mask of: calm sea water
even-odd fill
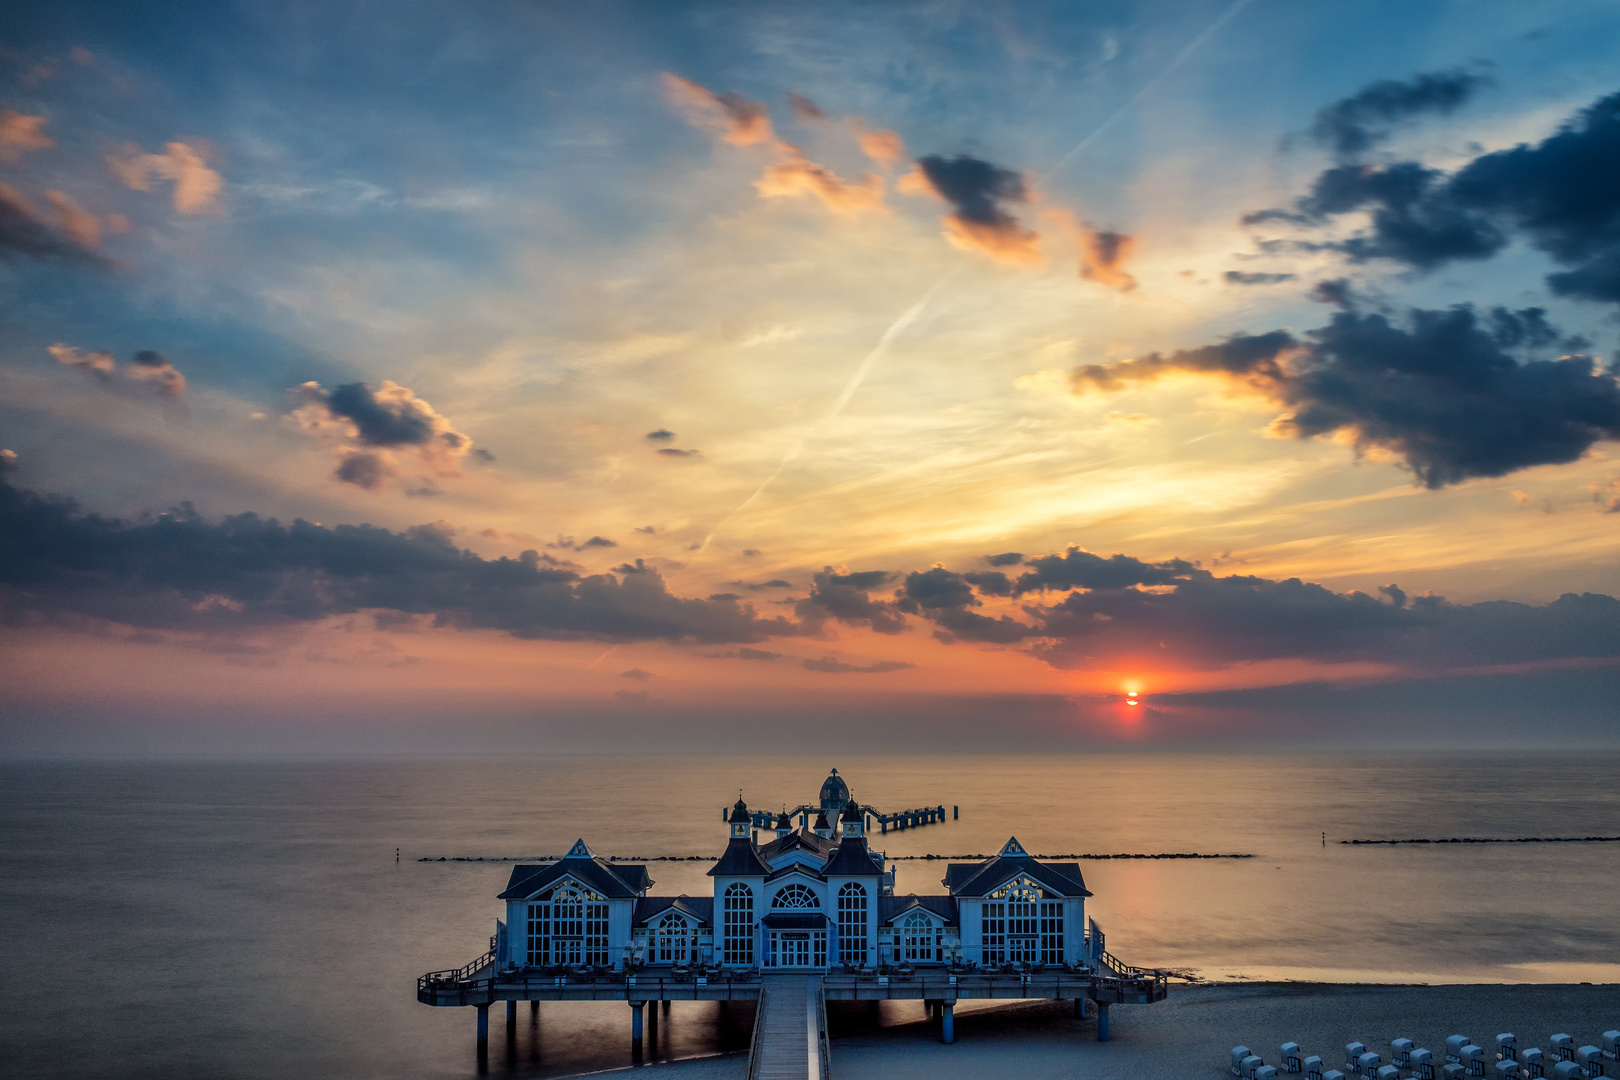
[[[860,799],[887,808],[959,804],[961,820],[874,839],[889,855],[992,852],[1012,833],[1036,852],[1248,852],[1247,860],[1082,863],[1111,951],[1129,962],[1197,970],[1206,977],[1435,981],[1620,981],[1620,844],[1350,847],[1335,842],[1348,837],[1620,834],[1617,757],[1100,756],[843,759],[582,759],[364,763],[0,764],[0,1072],[15,1077],[463,1077],[474,1073],[472,1012],[417,1005],[415,976],[466,962],[486,947],[509,866],[415,861],[422,856],[520,856],[559,852],[581,835],[601,854],[715,856],[725,844],[720,810],[741,788],[751,804],[775,808],[813,799],[828,766],[838,765]],[[546,1004],[533,1022],[524,1009],[510,1059],[495,1013],[491,1067],[497,1075],[550,1076],[629,1063],[628,1008],[609,1004]],[[657,1058],[746,1046],[749,1010],[678,1002],[662,1023]],[[705,892],[707,863],[654,863],[655,892]],[[900,891],[939,891],[940,863],[900,862]]]

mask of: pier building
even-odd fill
[[[1104,950],[1103,934],[1086,916],[1087,889],[1078,863],[1040,860],[1011,837],[994,856],[981,861],[947,864],[940,894],[896,896],[894,871],[870,844],[868,826],[877,814],[855,798],[834,769],[815,802],[773,815],[751,812],[741,796],[725,815],[725,847],[709,870],[710,895],[655,896],[647,865],[602,859],[581,838],[555,862],[515,865],[500,899],[507,905],[486,954],[459,969],[428,973],[418,981],[418,1000],[434,1006],[476,1006],[481,1055],[487,1046],[488,1005],[505,1000],[510,1031],[519,1000],[621,1000],[631,1003],[633,1044],[640,1047],[644,1003],[669,1000],[769,1001],[790,1001],[800,1053],[817,1041],[805,1028],[829,1000],[922,999],[948,1042],[954,1040],[952,1009],[961,998],[1073,998],[1079,1015],[1095,1002],[1099,1039],[1108,1038],[1108,1005],[1163,1000],[1165,975],[1122,964]],[[756,1042],[780,1026],[756,1020]]]

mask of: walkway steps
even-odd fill
[[[821,1030],[821,1012],[813,983],[819,982],[819,976],[793,975],[769,975],[762,978],[762,1000],[755,1020],[756,1028],[748,1075],[751,1080],[823,1080],[819,1046],[824,1034]]]

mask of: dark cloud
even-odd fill
[[[1159,563],[1149,563],[1119,553],[1105,558],[1076,547],[1070,547],[1065,552],[1027,560],[1031,569],[1019,577],[1014,586],[1016,594],[1071,589],[1105,590],[1170,584],[1193,570],[1193,565],[1180,559]]]
[[[999,567],[1019,564],[1023,559],[1022,553],[1016,552],[1007,552],[983,557],[984,561],[992,566]]]
[[[1328,304],[1348,310],[1356,306],[1355,299],[1349,280],[1345,277],[1320,281],[1314,286],[1308,297],[1314,301]]]
[[[666,429],[659,429],[648,433],[644,437],[646,440],[656,442],[668,442],[674,440],[676,437],[675,433]]]
[[[1389,136],[1391,129],[1400,123],[1427,114],[1447,115],[1463,105],[1480,89],[1491,84],[1488,76],[1463,70],[1419,74],[1406,81],[1382,80],[1370,84],[1355,94],[1319,110],[1309,132],[1312,139],[1342,157],[1353,157],[1364,153]]]
[[[737,654],[738,658],[753,661],[774,661],[782,658],[783,654],[769,651],[745,647],[738,648]]]
[[[82,243],[48,223],[19,191],[7,184],[0,183],[0,259],[22,258],[73,265],[111,266],[109,262]]]
[[[756,583],[741,581],[735,581],[728,583],[733,586],[751,591],[758,591],[781,588],[792,588],[791,582],[782,579],[773,579],[768,581]]]
[[[381,402],[365,382],[337,386],[326,396],[327,405],[333,415],[350,419],[357,429],[360,441],[368,445],[382,447],[425,444],[434,437],[434,428],[429,416],[404,401]]]
[[[494,463],[496,459],[495,455],[487,449],[481,448],[473,448],[468,455],[482,463],[489,464]]]
[[[788,96],[792,112],[797,120],[808,123],[819,123],[827,118],[826,112],[810,99],[795,92],[790,92]]]
[[[652,673],[640,668],[633,668],[620,673],[620,677],[637,680],[643,680],[656,677]]]
[[[655,451],[658,455],[671,458],[687,458],[700,456],[700,452],[693,449],[682,449],[665,447]]]
[[[1080,258],[1080,277],[1123,292],[1133,291],[1138,284],[1136,279],[1124,269],[1135,250],[1135,238],[1119,231],[1095,229],[1089,226],[1081,226],[1079,234]]]
[[[951,637],[986,643],[1010,644],[1031,636],[1031,628],[1006,616],[992,619],[970,609],[981,605],[975,590],[985,595],[1006,596],[1010,591],[1010,582],[1001,572],[959,574],[937,566],[928,571],[911,573],[906,577],[897,597],[896,608],[909,614],[920,614],[933,620]]]
[[[1620,93],[1604,97],[1567,120],[1556,133],[1539,142],[1481,155],[1449,174],[1410,160],[1375,166],[1349,162],[1324,171],[1292,210],[1265,210],[1244,219],[1247,223],[1285,222],[1311,228],[1323,226],[1350,212],[1366,212],[1372,221],[1369,231],[1342,240],[1298,241],[1293,245],[1314,250],[1338,250],[1357,262],[1381,259],[1428,271],[1453,261],[1491,257],[1517,234],[1568,270],[1549,276],[1548,286],[1562,295],[1609,302],[1620,300],[1620,187],[1612,179],[1620,170]]]
[[[833,657],[824,657],[820,659],[806,659],[801,662],[806,670],[825,673],[883,673],[907,669],[914,667],[912,663],[893,661],[882,661],[869,665],[856,665],[839,661]]]
[[[386,485],[395,475],[396,471],[390,459],[385,455],[369,451],[351,450],[341,456],[334,472],[335,478],[368,490],[376,490]]]
[[[1296,280],[1297,275],[1290,273],[1272,273],[1256,272],[1228,271],[1223,275],[1228,284],[1243,285],[1269,285]]]
[[[62,365],[81,371],[104,387],[115,392],[149,391],[170,399],[182,399],[185,395],[188,381],[167,359],[155,351],[143,350],[135,353],[128,365],[120,367],[111,352],[89,351],[62,343],[56,343],[47,347],[47,352]]]
[[[575,550],[580,551],[595,548],[613,548],[619,546],[616,542],[604,537],[598,536],[593,536],[577,546]]]
[[[656,570],[643,567],[633,574],[585,576],[553,566],[532,549],[516,559],[484,559],[456,547],[443,530],[428,528],[399,533],[368,525],[327,527],[300,520],[286,525],[248,513],[211,522],[186,507],[137,523],[83,513],[69,500],[34,493],[0,481],[0,618],[13,622],[87,615],[139,627],[202,631],[305,622],[369,610],[428,616],[439,626],[497,630],[521,638],[681,641],[751,643],[804,632],[804,628],[783,618],[763,619],[737,600],[703,600],[673,596]]]
[[[1277,432],[1299,438],[1346,433],[1360,450],[1378,448],[1398,455],[1426,487],[1437,488],[1473,477],[1496,477],[1530,466],[1573,462],[1600,440],[1620,438],[1620,384],[1612,370],[1601,370],[1585,355],[1525,360],[1515,355],[1561,344],[1541,309],[1494,309],[1482,317],[1466,304],[1445,311],[1411,310],[1401,326],[1382,315],[1345,311],[1301,341],[1284,331],[1235,337],[1220,345],[1075,370],[1076,386],[1113,389],[1154,379],[1171,370],[1213,372],[1244,380],[1289,410],[1273,425]]]
[[[951,205],[954,211],[946,217],[947,237],[958,247],[982,252],[1000,260],[1015,263],[1039,262],[1038,235],[1023,226],[1007,207],[1028,202],[1030,195],[1022,174],[965,154],[950,158],[930,154],[916,161],[917,172],[911,175],[922,181],[902,180],[903,190],[928,190]]]
[[[905,618],[888,602],[871,598],[870,591],[891,581],[896,575],[887,571],[867,571],[841,575],[828,567],[814,576],[810,594],[796,603],[795,611],[806,624],[819,625],[829,618],[851,624],[863,624],[880,633],[897,634],[906,627]]]

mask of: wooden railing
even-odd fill
[[[1145,969],[1124,963],[1105,950],[1100,957],[1104,967],[1121,978],[1130,978],[1160,982],[1164,982],[1167,978],[1167,973],[1157,969]]]
[[[475,973],[487,966],[494,965],[497,949],[497,939],[492,935],[488,951],[484,954],[460,968],[431,972],[420,977],[418,981],[419,992],[435,984],[460,983],[469,981]]]
[[[818,980],[815,987],[815,1010],[817,1026],[817,1043],[819,1070],[817,1080],[830,1080],[830,1054],[825,994],[823,984]]]
[[[769,991],[762,987],[760,992],[750,1044],[747,1080],[758,1080],[761,1063],[761,1051],[764,1035]]]

